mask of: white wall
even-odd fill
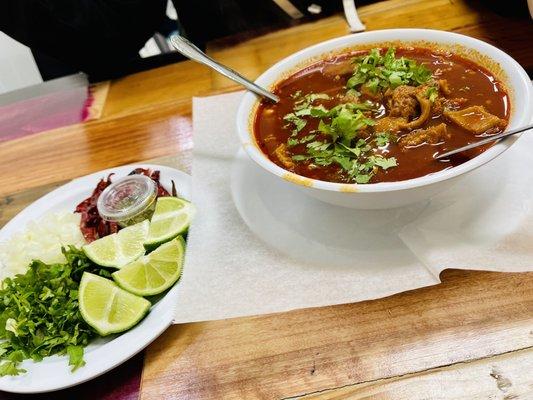
[[[29,48],[12,39],[0,31],[0,94],[10,91],[43,82],[32,54]]]

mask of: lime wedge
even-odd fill
[[[137,224],[125,228],[114,234],[106,236],[82,247],[88,258],[100,266],[120,268],[125,265],[144,255],[145,250],[143,244],[147,236],[149,228],[149,222],[146,220]]]
[[[170,287],[177,281],[181,274],[185,249],[185,243],[182,237],[180,236],[160,246],[148,255],[140,258],[125,266],[112,274],[113,279],[117,282],[120,287],[134,294],[141,296],[146,296],[155,295],[161,293]]]
[[[129,329],[138,323],[147,313],[151,305],[149,301],[143,298],[130,293],[117,286],[113,281],[84,271],[79,288],[79,306],[81,314],[84,320],[97,331],[100,335],[104,336],[113,333],[122,332]]]
[[[196,210],[193,204],[185,200],[175,197],[159,197],[157,201],[154,213],[151,220],[148,237],[145,243],[146,248],[154,248],[161,244],[171,240],[181,234],[186,232],[194,215]]]

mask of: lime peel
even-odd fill
[[[151,303],[147,300],[141,297],[135,295],[121,288],[114,282],[108,279],[86,272],[83,273],[79,289],[79,306],[81,314],[84,320],[102,336],[125,331],[136,325],[146,314],[150,310]]]
[[[185,241],[180,235],[178,237],[162,245],[151,253],[125,266],[121,269],[113,273],[112,276],[119,286],[132,293],[141,296],[148,296],[160,294],[172,286],[179,278],[181,274],[183,264],[185,249]]]
[[[183,234],[187,231],[196,212],[195,206],[187,200],[175,197],[160,197],[157,201],[155,210],[151,220],[148,237],[144,244],[147,248],[152,249],[160,245],[173,239],[179,235]]]
[[[89,259],[100,266],[109,267],[120,268],[125,265],[144,255],[145,251],[143,244],[148,234],[149,228],[149,222],[146,220],[136,224],[125,228],[114,234],[106,236],[82,247],[85,253]]]

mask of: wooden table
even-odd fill
[[[247,318],[173,326],[146,350],[140,394],[142,399],[211,398],[251,399],[300,397],[328,399],[362,398],[395,399],[533,399],[533,273],[509,274],[448,270],[443,273],[441,285],[408,292],[380,300]],[[131,76],[112,82],[103,115],[99,120],[46,132],[2,144],[0,150],[2,181],[0,188],[0,226],[27,204],[66,180],[112,166],[171,155],[191,148],[191,97],[234,90],[232,83],[197,64],[182,62]],[[526,15],[521,19],[498,16],[478,2],[454,0],[388,0],[360,7],[360,15],[369,30],[398,27],[426,27],[461,32],[491,42],[511,54],[529,71],[533,71],[533,25]],[[214,57],[253,78],[279,59],[311,44],[348,33],[347,26],[341,15],[275,32],[231,46],[222,42],[208,48]],[[136,398],[138,392],[129,390],[119,395],[120,386],[135,385],[135,365],[130,363],[86,386],[77,398]],[[94,388],[107,383],[104,390]]]

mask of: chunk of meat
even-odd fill
[[[268,134],[268,135],[263,138],[265,139],[263,139],[265,143],[267,143],[271,141],[275,141],[276,139],[276,137],[272,134]]]
[[[411,130],[419,128],[426,123],[431,116],[432,108],[432,103],[426,96],[427,87],[413,87],[404,85],[398,87],[392,91],[387,91],[386,94],[389,98],[388,104],[389,108],[389,116],[376,120],[375,132],[384,131],[388,131],[397,132],[403,130]],[[417,115],[420,108],[420,115],[415,119],[409,122],[409,117],[413,117]]]
[[[446,79],[441,79],[436,83],[438,83],[439,91],[445,96],[449,96],[451,93],[448,82]]]
[[[486,132],[491,129],[496,128],[503,129],[506,125],[506,121],[486,111],[484,107],[476,105],[455,111],[445,111],[444,116],[448,119],[462,128],[475,134],[481,134]]]
[[[431,113],[433,116],[437,116],[442,115],[443,112],[445,108],[446,103],[446,99],[442,97],[437,97],[433,103],[432,102]]]
[[[420,127],[430,118],[431,114],[431,107],[432,109],[431,101],[427,98],[425,96],[421,90],[416,95],[416,99],[419,103],[421,112],[419,117],[417,119],[410,122],[404,125],[404,128],[410,130],[415,129]]]
[[[288,169],[293,169],[295,165],[292,159],[289,155],[286,145],[282,142],[274,151],[274,153],[280,162]]]
[[[326,77],[333,78],[344,75],[351,74],[354,72],[354,67],[352,63],[348,61],[349,62],[333,63],[328,63],[322,68],[322,72]]]
[[[406,135],[399,139],[398,143],[400,147],[404,148],[417,146],[423,144],[435,144],[440,143],[450,138],[451,134],[447,131],[447,127],[445,123],[441,123],[441,124],[423,129],[415,130]]]
[[[387,117],[380,118],[376,120],[376,124],[374,126],[374,132],[390,132],[395,133],[400,132],[407,123],[406,119],[402,117],[395,117],[385,116]]]
[[[446,110],[454,111],[460,109],[468,100],[465,98],[453,98],[449,99],[442,97],[437,97],[433,103],[431,112],[433,116],[441,115]]]
[[[418,114],[418,103],[416,97],[418,90],[416,87],[404,85],[400,85],[393,90],[387,90],[385,96],[387,99],[387,104],[389,111],[389,115],[394,117],[413,118]]]
[[[453,111],[459,109],[463,106],[468,102],[468,99],[460,97],[459,98],[445,99],[444,98],[444,103],[445,109]]]

